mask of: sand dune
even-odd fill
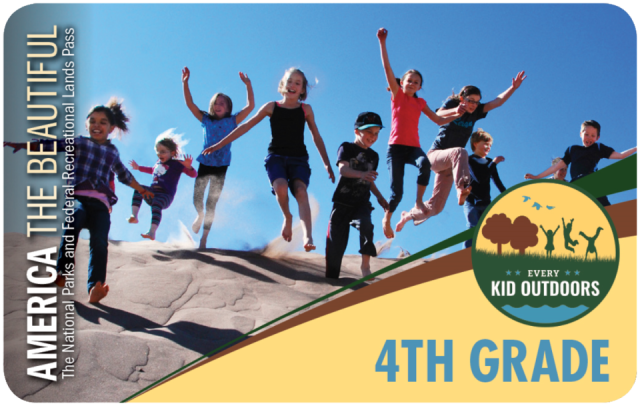
[[[179,236],[167,243],[147,241],[133,243],[110,241],[107,282],[112,290],[99,305],[89,305],[86,289],[88,250],[88,240],[80,240],[77,251],[76,315],[75,320],[76,351],[75,376],[54,383],[26,376],[26,369],[34,364],[26,359],[26,307],[27,269],[26,252],[33,247],[58,246],[59,239],[39,237],[28,239],[22,234],[5,233],[5,375],[10,388],[21,398],[28,401],[120,401],[177,369],[228,342],[280,316],[359,279],[360,255],[346,255],[340,281],[330,282],[324,278],[324,255],[317,253],[290,252],[275,242],[266,249],[271,254],[216,249],[198,250],[187,248],[192,243]],[[393,263],[392,259],[374,259],[371,264],[374,271]],[[411,265],[382,275],[387,278]],[[361,284],[339,295],[368,286]],[[64,312],[60,309],[58,322],[62,325]]]

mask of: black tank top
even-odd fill
[[[297,108],[291,109],[280,107],[276,101],[270,121],[272,135],[272,139],[268,148],[268,153],[277,155],[301,157],[309,157],[304,142],[305,115],[302,104]]]

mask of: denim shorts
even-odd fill
[[[309,186],[311,171],[308,161],[308,157],[294,157],[269,154],[265,159],[265,166],[271,186],[276,179],[285,179],[288,183],[289,188],[294,196],[294,180],[298,179],[304,183],[307,187]],[[272,187],[272,192],[275,196],[275,192]]]

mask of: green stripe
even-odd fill
[[[356,286],[365,281],[422,258],[473,238],[474,229],[468,229],[428,248],[422,250],[380,270],[313,301],[281,316],[229,342],[219,347],[148,386],[122,401],[126,402],[165,380],[201,361],[252,335],[281,320]],[[636,189],[637,178],[636,173],[637,159],[635,153],[634,155],[609,166],[574,183],[597,197],[629,190]]]

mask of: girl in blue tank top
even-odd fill
[[[243,135],[269,115],[272,137],[265,160],[265,165],[271,186],[284,217],[281,235],[286,242],[292,241],[292,215],[289,209],[289,201],[288,190],[290,189],[298,204],[305,251],[315,250],[312,235],[311,213],[307,191],[311,172],[308,162],[308,155],[304,141],[304,127],[306,122],[322,160],[332,182],[335,182],[335,177],[328,158],[323,140],[319,133],[311,106],[303,103],[308,93],[308,82],[303,72],[296,68],[290,68],[285,73],[278,86],[278,92],[284,97],[278,102],[268,102],[248,121],[239,126],[219,142],[203,151],[203,156],[218,150]]]

